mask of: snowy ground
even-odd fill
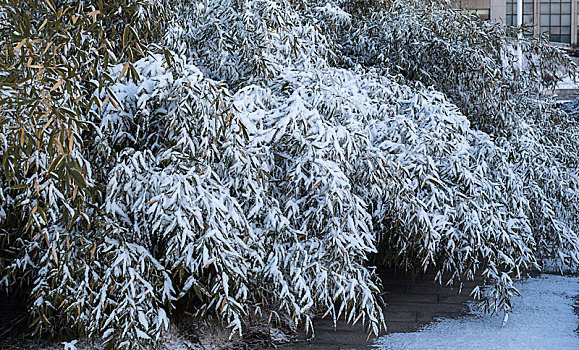
[[[519,285],[522,296],[514,299],[512,312],[506,325],[502,326],[502,316],[483,315],[477,311],[476,315],[455,319],[446,319],[428,326],[416,333],[399,333],[380,337],[375,348],[382,350],[413,349],[419,350],[454,349],[474,350],[479,349],[524,350],[543,349],[579,349],[578,318],[574,311],[574,299],[579,293],[579,277],[567,277],[552,275],[545,275],[527,281]]]
[[[562,81],[557,84],[557,89],[579,89],[579,80],[573,80],[571,77],[567,76],[562,79]],[[579,66],[579,57],[571,57],[572,61]]]
[[[425,327],[422,331],[411,333],[397,333],[381,337],[373,348],[377,350],[487,350],[579,350],[579,320],[574,310],[574,300],[579,294],[579,277],[568,277],[553,275],[545,275],[531,279],[518,285],[523,296],[513,299],[514,311],[510,314],[508,323],[502,327],[502,315],[489,316],[475,311],[474,315],[456,319],[445,319]],[[225,344],[225,339],[220,339],[214,344],[199,345],[190,343],[178,334],[171,332],[166,341],[165,349],[174,350],[207,349],[219,348],[218,344]],[[92,350],[101,348],[90,344],[73,342],[56,345],[52,347],[39,347],[45,350]]]
[[[558,83],[556,89],[579,89],[579,82],[575,81],[568,76],[566,77],[564,77],[562,81]]]

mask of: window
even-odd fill
[[[549,35],[551,42],[570,43],[571,39],[571,0],[541,0],[540,13],[540,20],[541,32],[545,33]]]
[[[533,26],[534,10],[534,0],[523,0],[523,24],[528,27],[528,32],[524,35],[528,36],[532,35],[534,30]],[[506,0],[506,24],[509,26],[517,26],[517,0]]]
[[[490,9],[477,9],[476,11],[475,9],[475,14],[477,14],[481,19],[486,21],[489,20],[490,20]]]
[[[467,9],[463,11],[465,11],[471,14],[477,15],[480,19],[485,21],[490,20],[490,9]]]

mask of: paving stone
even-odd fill
[[[385,295],[384,299],[388,302],[392,303],[396,301],[404,302],[425,303],[429,304],[438,302],[438,294],[426,294],[428,293],[420,294],[398,293],[389,293]]]
[[[447,318],[454,318],[458,317],[462,315],[462,313],[450,312],[417,312],[417,323],[428,323],[438,320],[436,319]]]
[[[402,284],[397,284],[394,283],[390,284],[383,284],[382,286],[386,292],[387,291],[393,293],[405,293],[407,292],[407,288],[411,288],[413,286],[409,286]]]
[[[438,302],[448,304],[448,303],[457,304],[461,304],[471,299],[468,295],[438,295]]]
[[[400,322],[398,321],[411,322],[416,322],[417,318],[417,312],[415,311],[392,311],[387,308],[386,307],[386,311],[384,313],[385,319],[388,321],[386,322],[390,321],[394,322],[395,321]]]
[[[412,322],[394,321],[387,321],[387,333],[400,333],[411,332],[415,331],[419,329],[423,326],[423,323],[415,322],[417,321]]]

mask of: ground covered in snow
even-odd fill
[[[490,316],[474,310],[474,315],[456,319],[445,319],[430,325],[415,333],[400,333],[388,335],[380,338],[377,343],[376,348],[383,350],[408,349],[467,349],[471,350],[476,349],[579,349],[578,319],[574,309],[574,299],[579,293],[579,278],[550,275],[544,275],[537,278],[530,279],[519,285],[522,296],[513,299],[513,312],[509,315],[508,322],[502,327],[503,315]]]

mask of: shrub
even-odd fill
[[[159,343],[178,299],[186,299],[198,319],[216,319],[241,335],[249,314],[311,328],[315,313],[366,324],[374,335],[384,326],[379,281],[369,260],[372,255],[412,270],[436,269],[440,282],[446,273],[457,284],[481,271],[493,289],[486,299],[489,311],[509,311],[514,282],[545,256],[557,256],[563,264],[574,266],[578,263],[577,212],[577,126],[547,100],[538,99],[543,77],[566,59],[557,51],[532,38],[514,42],[502,27],[488,25],[438,6],[378,1],[366,4],[259,0],[160,2],[119,1],[87,7],[83,1],[3,1],[2,56],[0,211],[2,285],[27,291],[37,332],[70,337],[84,336],[114,348],[153,347]],[[510,46],[519,44],[542,65],[526,73],[512,68]],[[425,23],[436,24],[433,31],[425,31]]]

